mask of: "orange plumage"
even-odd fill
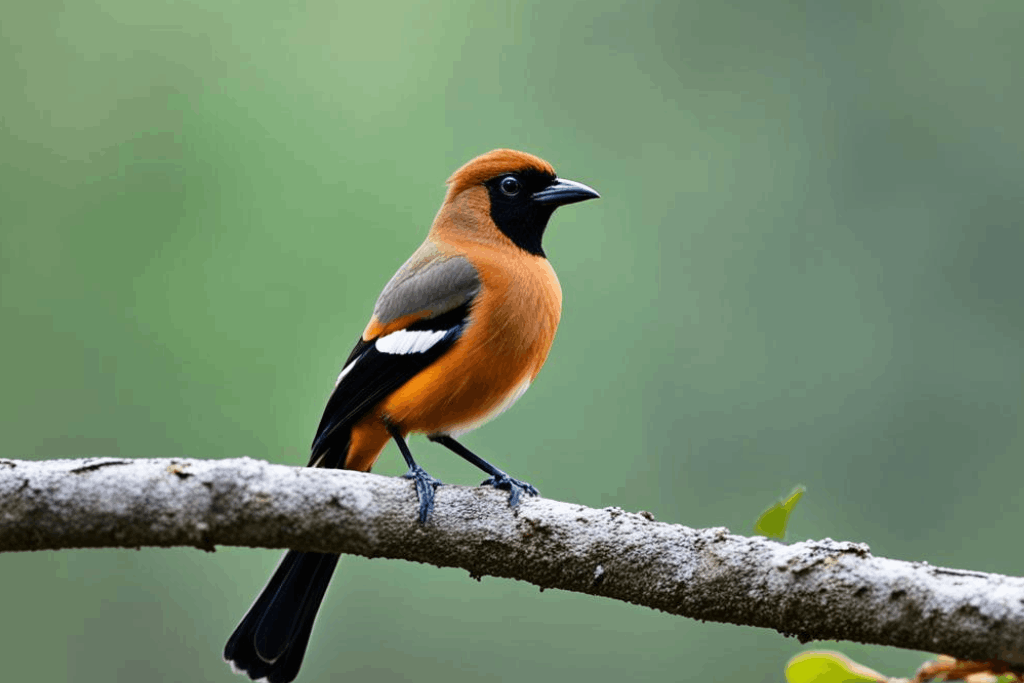
[[[486,483],[508,491],[510,505],[537,491],[473,454],[454,439],[510,407],[531,384],[548,356],[560,317],[562,296],[559,282],[540,245],[550,215],[559,206],[599,196],[586,185],[558,178],[549,163],[526,153],[501,148],[471,160],[449,178],[447,194],[424,243],[391,279],[376,303],[373,314],[337,380],[312,446],[310,465],[369,471],[387,442],[393,438],[407,462],[420,499],[420,519],[425,523],[433,506],[433,489],[440,484],[415,463],[404,438],[411,432],[422,433],[491,475]],[[337,555],[288,552],[268,584],[225,646],[225,658],[254,679],[265,677],[271,683],[286,683],[297,675],[317,610],[337,561]]]

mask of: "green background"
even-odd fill
[[[1021,87],[1023,5],[1018,1],[616,3],[605,1],[534,4],[39,0],[5,3],[0,14],[0,305],[3,457],[252,457],[302,465],[325,398],[382,285],[424,237],[450,172],[476,154],[504,145],[539,153],[566,177],[592,184],[604,198],[557,212],[544,244],[564,286],[564,318],[547,367],[516,409],[465,439],[467,445],[557,499],[652,512],[664,521],[750,532],[761,510],[801,481],[808,489],[790,524],[790,540],[827,537],[867,542],[878,555],[1020,575],[1024,433],[1024,91]],[[473,681],[781,680],[785,661],[804,647],[771,631],[696,622],[614,602],[394,561],[347,558],[328,596],[300,680]],[[0,555],[3,681],[237,681],[220,659],[222,644],[279,558],[277,551],[217,550],[74,551]],[[481,474],[418,437],[411,444],[426,468],[445,481],[475,484]],[[910,675],[922,654],[843,643],[842,651],[890,674]],[[397,475],[405,468],[391,445],[374,471]]]

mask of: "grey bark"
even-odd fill
[[[243,458],[218,461],[95,459],[36,462],[0,460],[0,551],[191,546],[212,551],[216,545],[295,549],[400,559],[466,569],[471,575],[513,578],[538,585],[611,598],[697,619],[770,628],[802,639],[841,639],[950,654],[964,659],[999,659],[1024,667],[1024,579],[874,557],[866,545],[826,540],[787,544],[730,534],[726,528],[698,529],[656,522],[648,513],[629,513],[617,508],[598,509],[541,498],[526,499],[514,510],[508,507],[506,494],[487,488],[444,486],[438,490],[436,510],[427,525],[418,525],[413,484],[406,480],[352,472],[289,467]]]

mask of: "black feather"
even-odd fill
[[[318,466],[336,468],[343,467],[348,445],[349,429],[373,407],[443,355],[461,335],[469,314],[470,302],[433,318],[416,321],[406,329],[413,331],[446,331],[445,337],[421,353],[389,354],[378,351],[373,340],[366,342],[360,339],[345,364],[356,363],[335,389],[329,399],[312,445],[310,463]]]
[[[339,558],[337,555],[288,551],[262,592],[227,642],[223,657],[254,680],[265,678],[271,683],[287,683],[295,678],[300,667],[316,615]]]
[[[555,179],[555,175],[535,169],[524,169],[517,172],[498,176],[485,183],[489,193],[490,203],[490,214],[494,224],[520,248],[531,254],[543,257],[542,239],[549,220],[556,207],[536,203],[531,200],[531,195],[551,184]],[[502,181],[510,175],[521,183],[522,189],[514,195],[508,195],[500,189]]]

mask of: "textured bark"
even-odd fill
[[[508,508],[506,494],[492,489],[450,486],[438,489],[436,510],[427,525],[417,524],[414,484],[406,480],[352,472],[288,467],[244,458],[218,461],[95,459],[36,462],[0,460],[0,551],[157,546],[193,546],[212,551],[216,545],[281,548],[393,558],[467,569],[472,576],[494,576],[621,600],[692,618],[770,628],[802,639],[842,639],[950,654],[965,659],[999,659],[1024,666],[1024,579],[873,557],[866,545],[826,540],[785,545],[764,539],[731,535],[725,528],[697,529],[655,522],[648,513],[628,513],[616,508],[595,509],[541,498],[527,499],[515,510]]]

